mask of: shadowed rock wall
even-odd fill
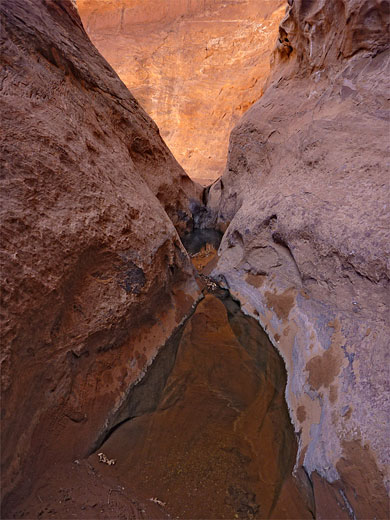
[[[389,60],[388,45],[389,1],[339,1],[335,2],[291,0],[280,28],[280,38],[274,54],[274,69],[263,97],[244,116],[231,134],[228,160],[224,176],[212,186],[208,195],[211,223],[216,217],[219,227],[227,230],[221,245],[219,263],[214,272],[242,302],[247,312],[258,317],[284,357],[288,371],[287,399],[300,443],[297,466],[304,466],[314,484],[318,518],[384,518],[388,516],[389,464],[388,422],[390,403],[388,380],[390,321],[389,259],[390,251],[390,189],[388,163],[389,112],[388,97]]]
[[[2,496],[9,492],[6,511],[27,494],[36,474],[50,465],[84,456],[90,451],[99,435],[110,426],[110,417],[121,404],[132,384],[141,378],[161,346],[188,313],[199,292],[193,277],[192,267],[172,222],[182,231],[192,226],[191,206],[199,203],[200,187],[191,182],[162,141],[157,128],[87,38],[75,7],[69,0],[6,0],[1,2],[2,36],[1,108],[3,133],[2,146],[1,254],[2,298]]]
[[[213,180],[221,175],[226,159],[229,132],[242,114],[261,96],[269,68],[269,57],[276,41],[278,25],[284,12],[283,0],[190,0],[177,0],[166,2],[158,0],[103,0],[77,0],[78,8],[85,27],[93,42],[117,72],[145,109],[157,123],[164,138],[180,163],[192,177]]]

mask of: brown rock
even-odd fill
[[[306,495],[300,491],[291,475],[296,452],[296,441],[284,399],[285,373],[282,361],[261,329],[254,320],[232,310],[230,316],[221,300],[209,294],[199,304],[195,312],[186,324],[179,342],[174,366],[155,405],[142,410],[132,410],[131,419],[119,426],[99,449],[117,461],[114,466],[101,468],[94,453],[89,459],[91,464],[106,475],[110,475],[127,488],[132,487],[139,493],[158,498],[172,517],[187,518],[276,518],[297,519],[312,518]],[[143,391],[141,403],[148,402],[147,392],[155,387],[149,380]]]
[[[390,247],[390,188],[388,166],[388,46],[389,2],[339,0],[335,2],[294,0],[281,26],[278,48],[275,52],[273,73],[264,96],[243,117],[232,133],[227,166],[223,177],[210,188],[209,199],[211,220],[215,211],[220,228],[228,227],[219,251],[220,259],[214,274],[224,281],[250,314],[257,314],[284,358],[288,371],[287,399],[296,431],[300,433],[299,457],[309,475],[318,475],[323,479],[322,496],[336,495],[335,504],[341,503],[340,515],[353,514],[358,518],[383,517],[389,486],[389,464],[388,419],[390,412],[388,381],[390,321],[389,261]],[[330,501],[325,498],[317,503],[319,518],[334,518]],[[366,459],[345,449],[346,441],[369,453],[370,471],[366,471]],[[293,297],[283,313],[279,305],[287,293]],[[375,505],[369,499],[375,487]]]
[[[137,519],[170,519],[169,515],[158,505],[145,496],[136,496],[133,487],[119,485],[112,475],[102,475],[103,464],[97,464],[95,468],[86,460],[76,460],[68,463],[57,464],[39,475],[39,479],[34,481],[32,492],[27,496],[25,501],[20,502],[14,512],[12,518],[45,519],[78,519],[100,520],[126,518]]]
[[[122,0],[113,2],[109,0],[77,0],[78,8],[85,27],[93,42],[158,125],[164,138],[180,163],[193,178],[201,178],[206,185],[221,175],[226,159],[229,133],[240,117],[262,95],[264,83],[269,71],[269,56],[275,43],[279,23],[286,9],[282,0],[263,0],[259,2],[251,0],[171,0],[167,2],[159,0]]]
[[[180,231],[191,226],[191,205],[199,203],[200,188],[192,183],[170,153],[153,123],[88,39],[73,4],[66,0],[5,0],[1,2],[2,30],[2,175],[1,223],[3,248],[2,253],[2,489],[7,513],[28,493],[36,475],[50,466],[85,456],[110,426],[130,387],[142,377],[161,346],[188,313],[199,292],[193,276],[192,266],[167,213]]]

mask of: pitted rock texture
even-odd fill
[[[191,264],[172,222],[182,231],[191,225],[191,205],[199,203],[200,187],[192,183],[175,160],[162,140],[156,127],[91,43],[83,28],[76,9],[69,0],[3,0],[0,8],[2,19],[2,61],[1,102],[3,135],[2,144],[1,258],[2,292],[2,487],[6,515],[28,491],[37,474],[50,465],[74,460],[89,453],[100,434],[110,427],[110,421],[133,383],[140,379],[164,342],[188,313],[199,293]]]
[[[284,357],[288,371],[287,401],[301,443],[296,466],[304,466],[314,484],[318,518],[354,517],[359,518],[384,518],[388,517],[389,463],[388,419],[390,412],[390,400],[388,379],[390,322],[390,182],[388,156],[389,114],[388,93],[389,63],[388,43],[389,3],[370,1],[307,2],[295,0],[291,4],[281,25],[279,46],[275,52],[273,73],[263,97],[244,116],[231,134],[227,167],[222,178],[211,187],[208,197],[210,224],[216,216],[220,228],[227,229],[219,250],[220,258],[213,275],[219,277],[252,315],[257,315]]]
[[[210,182],[222,174],[226,158],[229,133],[241,116],[262,95],[264,83],[269,73],[269,59],[277,37],[278,26],[285,10],[283,0],[190,0],[171,0],[167,2],[159,0],[77,0],[78,8],[85,27],[93,42],[158,125],[164,138],[180,163],[193,178],[202,178],[203,183]]]

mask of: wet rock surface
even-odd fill
[[[112,423],[131,386],[142,377],[161,346],[190,312],[199,294],[190,261],[173,224],[181,233],[192,226],[191,206],[199,202],[200,187],[193,184],[175,160],[162,140],[157,128],[88,39],[72,1],[6,0],[1,2],[2,30],[2,172],[1,231],[3,247],[1,252],[2,300],[2,473],[3,515],[8,515],[30,492],[38,475],[50,467],[85,457]]]
[[[314,517],[315,506],[311,486],[304,473],[297,479],[292,475],[297,449],[297,442],[285,400],[286,373],[283,361],[256,320],[244,315],[228,293],[210,281],[212,294],[205,288],[205,296],[187,322],[174,333],[159,351],[144,377],[132,388],[111,420],[111,428],[97,440],[94,452],[89,458],[64,462],[57,461],[45,468],[34,482],[27,496],[20,496],[10,518],[176,518],[309,519]],[[207,257],[217,253],[209,238],[217,245],[220,239],[218,234],[208,230],[188,235],[186,242],[195,255],[207,250]]]
[[[178,342],[174,365],[155,405],[140,414],[134,411],[129,420],[119,425],[99,450],[115,461],[115,465],[100,468],[95,454],[89,458],[90,463],[106,475],[112,476],[125,487],[133,486],[139,494],[157,498],[163,510],[175,517],[184,518],[312,518],[306,496],[291,476],[296,454],[297,445],[284,398],[285,374],[283,362],[256,321],[242,314],[237,304],[221,291],[220,297],[208,293],[187,323]],[[143,396],[140,402],[148,401],[148,393],[156,388],[147,382],[143,387]],[[161,373],[158,358],[152,370]]]
[[[105,0],[76,0],[85,27],[93,42],[158,125],[162,135],[178,160],[190,176],[207,185],[222,173],[226,159],[229,132],[242,114],[261,96],[269,70],[269,57],[275,44],[279,24],[284,12],[284,2],[280,0],[190,0],[172,0],[168,2],[159,0],[122,0],[113,2]]]
[[[284,397],[286,378],[283,362],[256,321],[242,314],[238,305],[221,289],[214,295],[208,294],[184,327],[161,350],[143,381],[134,388],[123,408],[122,421],[89,459],[51,465],[35,481],[29,496],[19,502],[11,517],[18,518],[203,518],[313,518],[314,506],[310,488],[292,477],[297,445]]]
[[[291,1],[280,29],[280,39],[274,58],[273,72],[264,96],[247,112],[231,134],[228,162],[224,175],[208,190],[209,220],[203,225],[208,226],[216,221],[225,234],[219,250],[220,260],[212,274],[240,300],[246,312],[258,316],[285,360],[288,373],[287,400],[300,444],[297,461],[312,477],[316,494],[318,518],[341,517],[388,517],[389,464],[388,421],[390,406],[388,380],[390,317],[389,264],[390,225],[388,147],[388,2],[361,1],[309,2]]]

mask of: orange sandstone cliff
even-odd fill
[[[389,514],[389,480],[390,446],[388,432],[390,409],[389,380],[390,296],[390,181],[388,157],[389,129],[389,1],[338,0],[332,3],[322,0],[289,0],[286,15],[281,24],[272,74],[263,97],[245,114],[231,134],[227,164],[223,177],[211,187],[208,196],[210,218],[226,231],[220,249],[220,259],[214,273],[241,302],[248,313],[258,317],[284,358],[288,372],[287,401],[300,445],[296,468],[303,466],[313,483],[316,501],[317,518],[387,518]]]
[[[264,83],[269,71],[269,55],[276,41],[278,25],[284,12],[284,0],[176,0],[167,2],[159,0],[77,0],[78,8],[85,28],[94,44],[113,67],[144,108],[158,124],[162,135],[177,159],[191,177],[214,180],[222,173],[226,158],[229,133],[242,114],[261,96]]]

